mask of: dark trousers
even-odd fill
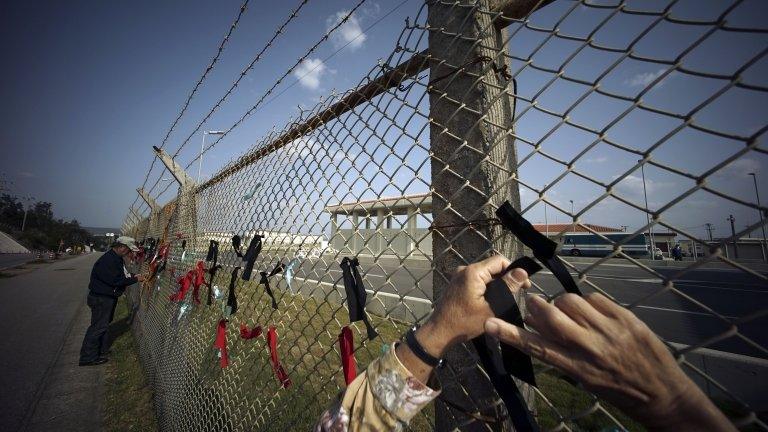
[[[99,358],[101,354],[107,352],[109,342],[107,333],[109,325],[113,318],[116,305],[117,305],[117,298],[101,296],[96,296],[89,294],[87,299],[87,303],[91,310],[91,323],[86,332],[83,341],[80,353],[80,362],[86,362],[93,361]]]

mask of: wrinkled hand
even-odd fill
[[[145,282],[143,281],[147,280],[147,276],[143,274],[140,274],[136,275],[138,282]]]
[[[669,351],[644,323],[631,312],[599,294],[588,294],[582,297],[572,294],[566,294],[556,298],[551,305],[538,296],[528,296],[526,300],[528,315],[524,322],[537,333],[531,332],[495,318],[488,319],[485,323],[486,332],[531,355],[558,368],[580,381],[587,388],[641,422],[647,427],[660,430],[735,430],[723,415],[682,371]]]
[[[489,318],[494,316],[492,311],[484,296],[487,284],[504,272],[510,262],[507,258],[500,255],[496,255],[479,262],[457,268],[449,284],[436,304],[435,309],[429,320],[420,330],[419,336],[425,333],[431,333],[428,338],[436,340],[440,346],[436,347],[434,355],[440,355],[452,345],[469,340],[484,333],[484,322]],[[505,274],[501,277],[513,293],[530,287],[530,281],[524,269],[517,269]]]

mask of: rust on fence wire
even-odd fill
[[[768,88],[765,71],[768,35],[757,1],[696,2],[431,0],[420,6],[393,43],[392,55],[371,69],[352,90],[328,97],[265,136],[202,184],[183,182],[176,197],[159,210],[153,204],[163,192],[146,191],[147,206],[131,206],[122,230],[146,243],[168,244],[168,262],[144,290],[131,293],[138,308],[134,326],[142,362],[152,383],[161,430],[308,430],[345,387],[340,334],[349,325],[359,371],[413,325],[424,322],[455,268],[500,252],[512,258],[533,254],[499,224],[494,211],[506,200],[543,234],[558,243],[560,256],[582,292],[601,292],[639,316],[668,346],[686,372],[740,428],[765,431],[768,403],[761,385],[768,370],[768,261],[764,230],[766,210],[757,195],[768,183],[765,105]],[[510,430],[512,422],[470,343],[453,349],[439,375],[444,394],[410,423],[409,430]],[[642,430],[640,425],[548,366],[534,362],[537,387],[520,382],[519,389],[536,423],[544,430]],[[343,275],[349,262],[358,264],[371,328],[350,318]],[[540,272],[532,278],[533,291],[552,300],[564,291],[552,273]],[[232,119],[230,131],[254,113],[291,72],[290,68],[248,112]],[[172,169],[188,168],[200,155],[180,152],[163,159]],[[205,149],[227,144],[226,134]]]

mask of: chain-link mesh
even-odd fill
[[[766,323],[764,243],[741,238],[762,228],[765,206],[759,206],[746,181],[734,187],[733,179],[766,166],[764,131],[766,27],[754,19],[762,5],[746,2],[550,2],[428,1],[402,31],[393,55],[373,68],[355,90],[323,100],[279,131],[275,130],[203,184],[181,188],[176,200],[142,220],[129,214],[125,226],[134,236],[171,244],[168,265],[152,285],[133,295],[138,312],[134,327],[163,430],[307,430],[344,387],[338,341],[340,327],[349,324],[340,260],[357,256],[368,295],[367,309],[380,336],[370,341],[363,326],[353,322],[356,361],[364,366],[411,324],[424,322],[453,268],[499,252],[514,257],[526,252],[513,236],[491,222],[496,206],[509,199],[540,231],[561,243],[563,257],[584,292],[600,291],[639,315],[670,347],[685,370],[740,428],[768,429],[760,414],[768,408],[759,383],[768,364],[768,343],[760,327]],[[506,427],[505,414],[471,347],[456,348],[440,376],[444,391],[438,403],[422,412],[409,426],[414,430],[466,428],[492,431]],[[543,428],[561,430],[638,429],[642,427],[551,368],[536,363],[537,388],[526,388],[527,400]],[[239,310],[228,318],[229,367],[222,369],[213,345],[218,321],[225,316],[231,269],[243,265],[230,240],[237,234],[246,246],[257,233],[265,238],[251,281],[235,280]],[[220,242],[219,270],[212,282],[213,305],[168,301],[179,288],[175,279],[204,259],[211,239]],[[264,339],[240,339],[240,325],[277,327],[279,355],[293,384],[286,390],[275,377]],[[750,219],[715,240],[702,218],[731,214]],[[564,291],[551,274],[534,275],[534,290],[552,299]],[[274,309],[257,272],[271,270],[281,262],[293,270],[269,279],[279,307]],[[683,261],[670,261],[674,242],[685,246]]]

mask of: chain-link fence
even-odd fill
[[[412,323],[424,322],[454,268],[500,252],[512,258],[528,252],[495,222],[495,209],[507,199],[544,234],[560,243],[563,258],[583,292],[600,291],[637,314],[668,344],[684,369],[740,428],[763,431],[768,401],[761,386],[768,368],[768,341],[763,330],[768,312],[763,212],[756,196],[766,163],[765,129],[767,26],[759,20],[760,2],[597,1],[428,1],[406,25],[391,56],[374,67],[355,90],[325,99],[280,130],[274,131],[203,184],[197,185],[176,166],[179,196],[161,209],[154,204],[148,218],[134,212],[126,218],[125,232],[169,246],[168,263],[154,282],[132,297],[138,311],[134,328],[163,430],[307,430],[344,387],[338,333],[349,321],[340,262],[345,257],[357,258],[368,295],[366,309],[379,336],[370,340],[362,323],[352,323],[356,361],[363,367]],[[510,425],[473,348],[466,344],[452,351],[440,376],[444,395],[410,424],[413,430],[501,430]],[[534,363],[538,387],[520,386],[539,425],[553,430],[639,430],[643,428],[550,367]],[[276,377],[264,338],[244,339],[237,334],[240,325],[277,328],[279,359],[292,384],[287,386]],[[193,293],[168,301],[181,288],[177,280],[201,262],[208,269],[221,264],[197,305]],[[246,266],[231,242],[238,235],[246,247],[258,235],[262,243],[250,282],[231,275],[234,268]],[[542,272],[533,277],[535,291],[551,299],[564,291],[552,274]],[[219,322],[225,317],[229,365],[222,369],[215,344]],[[211,241],[220,243],[216,260],[205,260]],[[237,298],[237,311],[232,314],[232,289]]]

